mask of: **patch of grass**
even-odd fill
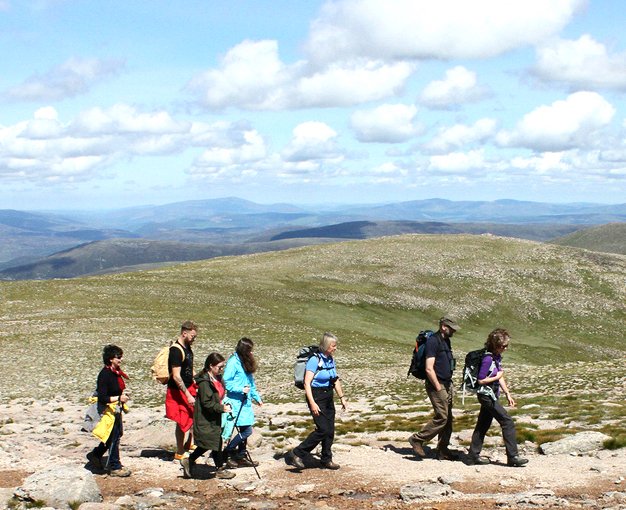
[[[620,428],[616,428],[612,426],[607,426],[600,430],[607,435],[611,436],[611,438],[603,443],[604,448],[611,450],[615,450],[620,449],[626,447],[626,429],[623,425],[620,430]]]
[[[42,508],[47,506],[47,503],[43,500],[20,500],[14,497],[7,502],[7,507],[12,510],[16,510],[38,508]]]
[[[488,332],[499,325],[508,328],[513,338],[504,360],[507,377],[519,406],[511,415],[588,424],[599,429],[607,419],[617,428],[624,428],[623,408],[614,386],[626,377],[626,345],[605,332],[622,330],[626,319],[626,262],[623,257],[599,254],[589,257],[582,251],[531,242],[484,236],[428,236],[410,235],[335,244],[183,264],[157,270],[66,280],[0,282],[0,318],[7,326],[0,331],[0,343],[5,363],[0,382],[3,403],[30,393],[42,400],[79,402],[91,394],[102,363],[100,353],[104,343],[116,343],[124,349],[124,367],[129,374],[134,406],[162,407],[164,387],[151,381],[149,368],[160,347],[176,336],[181,322],[190,317],[201,326],[194,347],[197,361],[213,350],[228,356],[241,336],[253,337],[260,368],[255,375],[259,391],[267,403],[302,403],[302,409],[283,413],[301,419],[284,430],[271,430],[277,440],[299,436],[312,428],[301,390],[294,388],[292,367],[299,347],[318,342],[322,331],[331,330],[340,337],[336,357],[345,392],[365,412],[350,414],[350,421],[338,421],[338,435],[357,430],[374,433],[396,430],[411,433],[428,420],[431,411],[422,382],[405,376],[418,330],[436,326],[436,319],[446,312],[458,316],[463,328],[452,340],[459,364],[467,351],[482,345]],[[456,402],[456,430],[474,428],[478,407],[473,395],[463,409]],[[73,360],[72,366],[56,363],[41,364],[41,359],[56,360],[60,354]],[[543,432],[519,426],[540,443]],[[23,379],[22,374],[36,371],[41,377]],[[532,403],[541,406],[525,411],[523,405]],[[568,426],[561,433],[572,434],[577,428]],[[397,410],[384,410],[390,403],[399,405]],[[597,407],[598,394],[607,396]],[[377,400],[382,394],[391,397],[384,402]],[[458,385],[460,366],[454,377]]]

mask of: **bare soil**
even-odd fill
[[[136,495],[150,488],[163,489],[162,503],[177,508],[197,509],[216,508],[333,508],[337,509],[406,508],[399,495],[403,486],[434,482],[449,485],[453,493],[439,499],[414,502],[411,508],[459,509],[463,508],[492,509],[503,507],[497,500],[507,494],[518,494],[538,489],[553,491],[556,498],[564,498],[572,508],[606,508],[606,495],[615,491],[624,493],[626,469],[626,453],[624,449],[613,451],[603,450],[582,456],[565,455],[541,456],[532,444],[522,445],[522,453],[531,460],[525,468],[506,467],[504,451],[497,438],[493,438],[483,452],[491,458],[492,464],[485,466],[466,465],[466,449],[459,443],[461,435],[456,432],[452,440],[462,459],[458,461],[439,461],[433,458],[419,459],[414,456],[404,434],[370,434],[362,438],[359,445],[349,444],[339,436],[334,447],[334,460],[343,466],[337,471],[321,470],[316,456],[311,457],[305,470],[297,471],[285,464],[283,455],[298,439],[280,449],[273,443],[267,430],[257,430],[251,440],[250,454],[259,462],[260,481],[252,468],[236,469],[237,476],[231,480],[215,480],[213,465],[198,465],[197,479],[184,480],[179,463],[172,460],[173,424],[164,419],[160,409],[135,409],[125,417],[125,434],[122,440],[121,453],[123,464],[132,470],[132,476],[124,479],[95,474],[105,502],[116,502],[120,497]],[[85,456],[97,442],[89,433],[79,431],[84,406],[16,402],[1,406],[0,451],[0,488],[16,488],[32,473],[54,464],[81,463],[89,470]],[[277,412],[270,403],[261,408],[260,419]],[[619,509],[618,502],[609,505]]]

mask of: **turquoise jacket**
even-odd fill
[[[231,436],[235,424],[234,419],[238,416],[236,426],[247,426],[254,425],[255,421],[252,400],[262,404],[262,399],[257,390],[253,374],[245,373],[241,360],[236,352],[228,360],[223,375],[223,380],[226,390],[226,394],[222,403],[232,405],[232,414],[222,414],[222,436],[226,442]],[[244,403],[245,395],[243,391],[245,386],[249,386],[250,390]]]

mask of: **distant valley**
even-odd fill
[[[553,204],[502,200],[491,202],[456,202],[437,199],[377,205],[356,205],[317,210],[290,204],[260,204],[236,198],[212,199],[98,212],[74,211],[28,212],[0,209],[0,278],[9,280],[63,278],[136,269],[221,256],[271,251],[324,242],[414,233],[427,234],[487,234],[540,241],[548,241],[600,251],[624,254],[626,215],[626,204],[611,205],[593,204]]]

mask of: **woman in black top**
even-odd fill
[[[102,414],[110,403],[118,403],[115,422],[106,443],[102,442],[86,456],[89,461],[96,469],[103,470],[105,466],[102,461],[102,456],[109,449],[109,458],[106,466],[111,476],[118,476],[125,477],[131,474],[130,470],[122,466],[119,455],[119,444],[123,431],[121,408],[129,399],[128,395],[124,393],[126,385],[124,380],[129,378],[121,369],[121,364],[123,352],[119,346],[109,344],[104,347],[102,357],[105,365],[98,375],[97,384],[98,412]]]

